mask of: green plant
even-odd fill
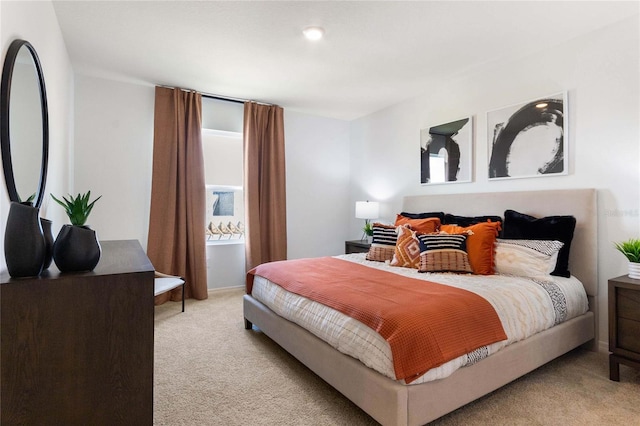
[[[31,206],[33,203],[33,199],[34,201],[36,193],[34,193],[28,197],[28,199],[23,202],[20,198],[19,194],[18,197],[18,201],[22,203],[29,203]]]
[[[79,194],[75,198],[69,194],[69,199],[62,197],[64,202],[58,199],[52,194],[51,195],[53,199],[65,209],[66,213],[70,220],[72,225],[78,226],[82,226],[85,224],[88,217],[94,206],[95,202],[99,200],[101,195],[90,203],[89,204],[90,192],[89,190],[85,195]]]
[[[640,239],[630,239],[620,243],[614,243],[616,249],[626,256],[629,261],[635,263],[640,263]]]
[[[368,236],[373,236],[373,230],[372,225],[371,223],[367,221],[365,224],[365,226],[363,228],[364,233]]]

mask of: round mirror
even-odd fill
[[[15,40],[11,44],[7,52],[2,73],[0,92],[0,141],[5,181],[10,200],[16,202],[29,202],[35,207],[40,207],[44,196],[48,159],[48,111],[44,78],[36,51],[30,43],[24,40]]]

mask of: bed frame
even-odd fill
[[[458,215],[503,215],[505,209],[511,209],[534,216],[571,215],[576,216],[577,224],[570,254],[570,271],[583,282],[589,298],[590,312],[509,346],[472,366],[461,368],[445,379],[414,385],[404,385],[392,380],[365,366],[357,360],[340,352],[297,325],[282,318],[248,294],[244,296],[245,328],[251,328],[253,324],[318,375],[383,425],[423,425],[489,393],[580,345],[588,344],[595,349],[595,322],[597,310],[597,195],[594,189],[408,196],[403,199],[403,212],[442,211]]]

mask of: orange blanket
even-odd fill
[[[431,369],[478,348],[507,338],[497,314],[489,302],[472,292],[444,285],[402,276],[331,257],[291,260],[261,264],[247,274],[247,294],[251,293],[254,275],[261,276],[289,291],[323,304],[354,318],[376,331],[390,344],[396,377],[409,383]]]

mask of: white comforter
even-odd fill
[[[392,267],[385,263],[365,261],[364,254],[349,254],[336,257],[346,260],[414,278],[427,280],[460,288],[476,293],[491,303],[499,316],[508,339],[479,349],[448,362],[428,372],[410,384],[417,384],[447,377],[459,368],[476,362],[512,343],[519,341],[562,322],[583,314],[588,310],[587,297],[582,283],[574,277],[566,278],[551,276],[528,278],[500,275],[485,276],[473,275],[418,273],[415,269]],[[256,275],[251,295],[279,315],[303,327],[338,350],[359,360],[369,367],[390,378],[395,379],[391,350],[389,344],[378,333],[355,319],[316,302],[289,292],[261,277]]]

